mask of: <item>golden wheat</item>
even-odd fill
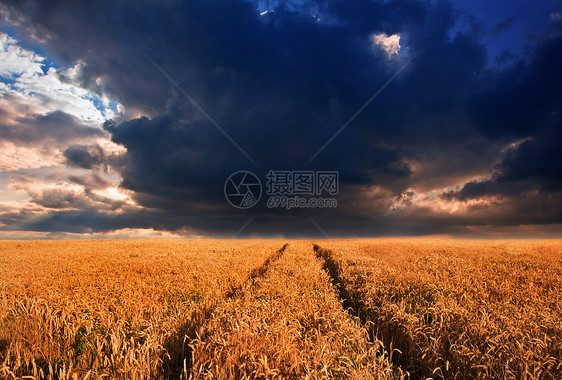
[[[201,310],[223,298],[227,292],[245,278],[246,274],[281,246],[279,241],[249,241],[227,246],[221,251],[226,242],[217,240],[183,242],[171,241],[164,243],[156,241],[72,242],[5,242],[0,245],[3,276],[0,283],[1,299],[0,321],[1,375],[10,378],[28,375],[38,378],[64,378],[107,375],[111,377],[148,378],[180,375],[185,361],[190,360],[188,343],[184,338],[199,321]]]
[[[212,240],[160,241],[138,240],[112,241],[0,242],[0,378],[69,379],[117,378],[122,379],[330,378],[383,379],[416,378],[469,379],[562,379],[562,244],[558,241],[472,241],[413,239],[361,239],[317,242],[270,240]]]
[[[435,378],[558,379],[562,377],[562,300],[560,289],[562,278],[562,245],[556,241],[503,241],[407,240],[357,240],[335,242],[332,250],[316,249],[331,265],[349,306],[371,327],[372,333],[384,342],[387,349],[394,350],[393,361],[416,378],[430,377]]]

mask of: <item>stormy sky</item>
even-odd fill
[[[77,1],[1,0],[0,5],[0,238],[22,238],[260,236],[314,237],[441,235],[467,237],[562,237],[562,0],[432,1],[404,0],[312,0],[288,1],[210,0]],[[266,181],[269,171],[328,171],[340,174],[336,208],[273,208],[267,206]],[[252,172],[263,184],[262,198],[251,208],[234,208],[225,195],[227,178],[239,170]]]

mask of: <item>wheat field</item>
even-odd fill
[[[404,379],[561,379],[562,371],[562,241],[533,240],[501,241],[434,239],[276,240],[202,240],[28,241],[0,241],[0,378],[13,379],[253,379],[280,378]]]

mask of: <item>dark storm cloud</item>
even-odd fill
[[[79,168],[89,169],[97,165],[104,163],[104,153],[102,149],[97,145],[90,146],[82,145],[71,145],[62,152],[69,165],[74,166],[81,167]]]
[[[417,208],[416,213],[386,213],[391,204],[414,187],[449,186],[446,177],[457,179],[484,173],[501,157],[492,180],[469,182],[463,189],[443,195],[443,200],[468,200],[493,194],[516,199],[522,203],[498,208],[492,219],[502,224],[529,208],[527,222],[552,223],[553,217],[540,218],[538,210],[545,205],[523,195],[535,190],[555,202],[560,183],[560,159],[556,144],[560,143],[561,45],[552,25],[538,47],[532,46],[528,59],[502,69],[487,67],[487,49],[480,37],[481,29],[474,19],[462,32],[454,33],[460,14],[449,2],[393,1],[308,1],[275,6],[275,11],[261,16],[251,1],[85,1],[4,1],[7,18],[27,36],[39,36],[49,55],[68,65],[82,61],[81,84],[117,99],[128,109],[139,110],[148,116],[104,123],[104,129],[128,151],[120,158],[106,156],[94,146],[74,145],[63,151],[69,165],[87,169],[107,164],[119,172],[123,179],[122,187],[134,191],[134,199],[145,210],[127,209],[116,215],[88,210],[55,212],[42,218],[22,218],[19,227],[40,230],[72,228],[76,231],[98,231],[130,227],[175,230],[186,225],[209,234],[236,230],[251,214],[239,213],[227,204],[222,193],[225,179],[235,170],[250,169],[263,179],[268,169],[309,169],[338,170],[346,194],[341,195],[339,208],[324,220],[333,233],[368,235],[404,233],[453,233],[472,223],[481,224],[479,217],[435,215],[434,211]],[[281,230],[294,235],[310,224],[300,215],[264,210],[250,233],[271,234]],[[309,166],[305,163],[389,77],[411,58],[411,64]],[[256,169],[158,70],[149,59],[159,63],[260,166]],[[402,49],[399,55],[390,57],[373,43],[372,35],[400,33]],[[506,156],[500,149],[507,144],[521,138],[531,138]],[[512,25],[508,18],[494,28],[496,34]],[[427,166],[415,172],[412,161],[423,162]]]
[[[527,200],[526,204],[536,205],[548,203],[544,208],[562,214],[560,200],[562,185],[562,97],[562,37],[557,33],[541,43],[528,63],[521,62],[502,75],[491,90],[487,90],[473,99],[469,105],[481,132],[495,139],[510,137],[526,138],[525,140],[512,149],[495,168],[493,178],[485,181],[474,181],[467,184],[460,190],[444,194],[445,198],[465,200],[486,196],[517,197],[523,194],[535,194],[536,200]]]
[[[445,199],[457,199],[461,200],[474,199],[489,195],[500,196],[513,196],[534,191],[539,196],[545,196],[550,193],[559,194],[562,190],[562,148],[562,126],[559,122],[532,139],[523,142],[500,163],[496,167],[496,172],[492,179],[484,181],[475,181],[468,183],[459,191],[454,191],[444,194]],[[557,212],[562,212],[562,210],[557,202],[556,207]]]
[[[88,202],[81,194],[71,191],[67,191],[63,189],[47,189],[40,192],[33,194],[31,198],[31,201],[44,207],[53,209],[76,208],[83,208],[88,206]]]
[[[562,190],[562,123],[558,122],[558,123],[531,140],[525,141],[520,145],[515,153],[502,162],[499,168],[502,173],[498,180],[506,182],[529,181],[533,181],[540,185],[539,189],[543,191],[557,191]]]
[[[500,33],[510,28],[514,22],[514,18],[512,17],[507,17],[502,21],[495,24],[492,30],[493,33]]]
[[[552,120],[562,111],[562,72],[562,37],[555,37],[543,42],[528,63],[520,62],[502,73],[488,74],[487,79],[491,87],[475,95],[470,101],[469,109],[473,118],[481,132],[492,138],[511,137],[526,137],[534,135],[558,120]]]
[[[76,117],[61,111],[56,111],[45,114],[19,115],[14,115],[13,109],[7,110],[0,108],[0,138],[4,141],[8,141],[23,145],[39,145],[47,143],[58,146],[68,143],[75,140],[99,136],[103,136],[104,132],[101,128],[93,128]]]

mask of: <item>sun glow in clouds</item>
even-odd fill
[[[386,52],[389,58],[394,55],[397,55],[401,48],[400,41],[400,34],[394,34],[389,36],[383,33],[379,33],[381,34],[376,34],[372,35],[372,39],[375,45],[376,45],[380,48]]]
[[[127,204],[132,206],[136,206],[136,202],[131,198],[132,192],[116,187],[109,187],[104,189],[98,190],[92,190],[92,193],[107,199],[114,201],[120,201]]]

